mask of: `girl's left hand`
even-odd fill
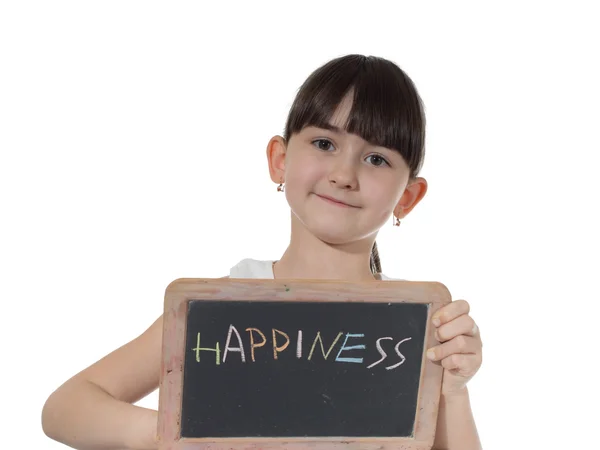
[[[446,305],[435,312],[432,318],[433,324],[436,328],[436,338],[441,344],[427,350],[427,356],[430,360],[441,363],[444,368],[442,387],[442,395],[447,396],[464,393],[467,382],[475,375],[482,363],[482,343],[479,330],[473,319],[469,316],[470,306],[465,300],[456,300]]]

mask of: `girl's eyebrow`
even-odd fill
[[[327,123],[322,126],[318,127],[320,128],[328,130],[336,133],[341,134],[345,132],[346,131],[336,126],[329,123]]]

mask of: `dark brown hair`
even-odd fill
[[[346,132],[355,134],[371,144],[397,150],[405,160],[410,170],[410,178],[414,179],[418,174],[423,164],[425,149],[425,115],[422,101],[411,79],[393,62],[380,57],[351,54],[333,59],[312,72],[300,88],[290,109],[283,136],[287,143],[292,135],[299,132],[308,125],[327,129],[331,117],[346,94],[353,88],[353,101],[351,110],[344,128]],[[381,265],[376,241],[371,252],[370,266],[373,274],[381,273]]]

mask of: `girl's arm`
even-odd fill
[[[451,396],[441,396],[440,401],[435,439],[434,441],[433,450],[481,450],[481,445],[472,413],[467,387],[462,394],[454,394]]]
[[[47,436],[57,441],[80,450],[157,449],[157,411],[132,405],[158,387],[160,378],[162,335],[162,315],[141,335],[113,352],[67,381],[49,396],[43,408],[42,415],[42,427]]]

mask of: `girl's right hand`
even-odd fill
[[[131,437],[131,441],[128,445],[129,448],[136,450],[158,450],[159,444],[157,429],[158,413],[156,410],[146,409],[140,409],[138,417],[136,417],[133,423]]]

